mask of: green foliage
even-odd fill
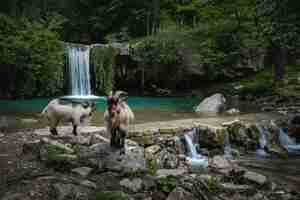
[[[146,73],[146,82],[149,82],[157,84],[161,87],[170,88],[174,87],[174,81],[179,79],[182,74],[183,70],[183,66],[181,65],[183,57],[180,52],[180,42],[177,40],[172,38],[152,37],[148,37],[132,45],[133,50],[132,55],[133,59],[139,63],[140,68],[144,69]],[[167,81],[165,77],[168,77]]]
[[[72,167],[68,161],[64,158],[60,157],[59,155],[66,153],[65,150],[60,148],[56,146],[50,145],[46,145],[45,147],[46,165],[50,166],[58,170],[65,171],[70,168]]]
[[[153,158],[152,160],[148,160],[147,165],[148,172],[150,175],[155,176],[156,174],[157,168],[157,164],[155,160]]]
[[[211,177],[213,178],[211,178],[206,181],[207,185],[207,188],[210,193],[215,193],[217,192],[219,187],[219,183],[217,179],[218,178]]]
[[[126,194],[122,192],[118,191],[114,191],[110,192],[97,192],[95,196],[94,200],[128,200],[130,199],[129,195]]]
[[[25,19],[18,21],[3,15],[0,15],[0,59],[1,67],[7,67],[15,69],[15,74],[10,75],[16,77],[14,96],[19,97],[44,96],[51,96],[59,94],[61,92],[63,85],[63,65],[64,63],[63,52],[58,40],[58,35],[43,24],[35,22],[31,22]]]
[[[271,71],[267,70],[265,70],[255,75],[255,76],[245,80],[242,80],[239,84],[243,86],[244,87],[237,91],[239,95],[243,96],[248,94],[253,95],[264,95],[269,94],[273,92],[273,75]]]
[[[108,95],[111,90],[112,92],[114,81],[114,73],[115,59],[116,51],[111,47],[94,47],[91,52],[91,65],[93,65],[96,83],[95,88],[96,86],[96,92],[99,94],[104,94]]]
[[[172,176],[168,176],[164,178],[161,178],[158,180],[157,187],[158,190],[168,194],[169,193],[175,189],[178,184],[178,179],[176,177]]]

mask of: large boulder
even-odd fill
[[[130,140],[126,140],[125,145],[125,154],[120,156],[120,152],[118,150],[111,148],[109,144],[105,143],[96,144],[91,146],[91,150],[94,151],[97,156],[96,158],[96,162],[98,162],[98,166],[100,170],[117,171],[117,172],[126,173],[131,172],[142,171],[146,170],[146,162],[145,157],[144,148],[140,146],[135,142]]]
[[[225,107],[226,100],[223,94],[217,93],[213,95],[204,99],[197,107],[195,111],[198,113],[211,114],[216,114],[224,111],[226,106]]]

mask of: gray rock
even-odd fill
[[[20,193],[9,193],[11,192],[8,193],[3,196],[2,196],[1,200],[19,200],[23,198],[23,195]]]
[[[231,168],[232,166],[227,159],[226,160],[223,156],[217,155],[218,156],[214,156],[210,163],[210,167],[212,168],[219,169],[224,169]]]
[[[206,98],[197,106],[196,111],[198,113],[205,113],[209,114],[210,113],[214,114],[219,113],[225,110],[225,106],[226,100],[223,94],[218,93]]]
[[[53,195],[53,198],[59,200],[65,200],[70,199],[83,200],[88,199],[88,198],[90,191],[89,189],[85,187],[81,187],[76,185],[70,184],[56,183],[52,185],[51,195]]]
[[[27,122],[27,124],[32,123],[37,123],[38,121],[39,120],[28,118],[23,118],[22,117],[21,122],[26,124]]]
[[[88,167],[81,167],[73,169],[71,171],[83,177],[85,177],[89,175],[93,169]]]
[[[102,136],[98,134],[95,134],[91,136],[90,145],[93,145],[99,143],[109,143],[110,141],[109,139]]]
[[[231,183],[223,183],[221,184],[220,185],[220,186],[223,190],[228,191],[237,192],[241,192],[246,191],[252,189],[252,187],[248,185],[238,185]]]
[[[154,177],[147,175],[143,177],[143,186],[144,190],[149,191],[149,190],[153,190],[155,187],[156,186],[155,179]]]
[[[88,180],[83,180],[85,181],[81,181],[79,184],[82,186],[84,186],[92,189],[96,189],[97,187],[96,183],[93,182]]]
[[[164,149],[157,154],[156,159],[157,168],[160,169],[174,169],[178,167],[179,163],[178,157],[177,156],[175,150],[169,148],[165,148],[167,149]]]
[[[85,146],[90,145],[91,140],[91,136],[84,136],[86,137],[79,135],[76,137],[72,137],[70,143],[71,141],[71,145],[72,144],[87,145]]]
[[[252,182],[262,185],[266,183],[267,181],[267,180],[266,176],[260,174],[255,172],[250,171],[246,171],[246,173],[242,176],[246,179]]]
[[[145,150],[145,155],[147,159],[151,159],[155,157],[153,156],[160,151],[161,147],[158,145],[154,145],[147,147]]]
[[[140,146],[136,143],[130,140],[126,140],[125,154],[124,155],[120,155],[120,151],[116,149],[112,149],[109,144],[105,143],[92,145],[90,149],[91,149],[96,153],[98,162],[98,165],[101,170],[105,170],[121,172],[125,173],[130,172],[139,171],[139,170],[143,171],[146,170],[146,161],[144,155],[144,148]]]
[[[168,195],[167,200],[196,200],[196,199],[193,195],[193,194],[187,191],[180,187],[177,187]]]
[[[0,132],[0,138],[6,136],[4,134]]]
[[[135,178],[131,180],[127,178],[124,179],[120,181],[120,185],[123,186],[123,187],[128,189],[133,192],[137,192],[141,190],[142,188],[142,180],[139,178]]]
[[[41,145],[40,140],[37,140],[33,141],[27,141],[23,144],[22,151],[23,154],[32,153],[38,153],[40,149]]]
[[[161,191],[156,191],[152,193],[152,200],[166,200],[167,197],[166,194]]]
[[[186,173],[187,171],[183,169],[159,169],[158,171],[157,169],[156,176],[158,178],[163,178],[171,175],[172,176],[180,176]]]
[[[230,115],[233,115],[240,114],[240,110],[236,109],[237,108],[233,108],[226,111],[226,113]]]

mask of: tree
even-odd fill
[[[262,32],[266,41],[269,45],[272,50],[272,58],[275,69],[275,76],[274,78],[275,82],[281,82],[284,77],[284,73],[288,60],[288,56],[295,48],[299,47],[300,21],[300,15],[299,11],[300,7],[300,2],[291,0],[258,0],[259,10],[261,18]]]

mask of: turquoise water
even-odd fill
[[[135,114],[135,123],[141,123],[157,121],[166,121],[170,120],[192,118],[197,117],[193,110],[193,108],[201,101],[195,98],[175,98],[153,97],[128,97],[128,103]],[[46,122],[42,120],[39,114],[51,99],[47,98],[40,98],[42,99],[20,100],[0,100],[0,130],[12,130],[26,128],[39,128],[47,126]],[[104,123],[103,118],[103,114],[106,107],[106,103],[103,99],[96,102],[97,108],[97,112],[93,116],[90,122],[90,125],[103,126]]]
[[[179,110],[192,111],[194,106],[196,106],[199,100],[195,98],[175,98],[153,97],[129,97],[128,102],[129,106],[134,110],[147,109],[170,110]],[[2,114],[7,112],[16,114],[19,112],[25,113],[28,112],[40,112],[48,103],[52,99],[46,98],[40,98],[42,99],[19,100],[0,100],[0,111]],[[97,111],[103,112],[106,107],[106,102],[102,100],[98,100],[96,103],[97,107]]]

